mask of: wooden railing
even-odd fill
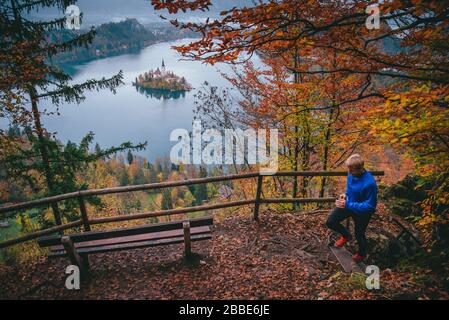
[[[336,199],[332,197],[324,198],[261,198],[263,181],[264,178],[285,176],[298,177],[315,177],[346,176],[348,172],[340,171],[280,171],[275,174],[268,176],[261,175],[257,172],[245,173],[214,177],[210,177],[176,181],[98,189],[83,190],[21,203],[10,205],[0,207],[0,217],[6,213],[48,205],[57,205],[61,201],[73,199],[77,199],[80,210],[80,219],[69,223],[59,225],[39,231],[34,232],[17,238],[7,240],[0,243],[0,249],[38,238],[42,236],[81,226],[87,231],[91,231],[91,225],[101,224],[147,218],[188,213],[209,210],[248,205],[254,204],[254,219],[258,221],[260,204],[281,203],[305,203],[332,202]],[[151,212],[147,212],[125,215],[119,215],[110,217],[89,219],[87,210],[85,204],[85,198],[110,194],[152,190],[216,182],[246,179],[257,178],[256,194],[254,199],[241,200],[222,203],[204,205]],[[384,175],[384,171],[369,171],[375,176],[380,176]]]

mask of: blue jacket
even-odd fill
[[[376,208],[377,202],[377,196],[378,190],[376,182],[373,176],[370,172],[366,171],[359,177],[353,176],[348,173],[346,193],[346,203],[345,207],[351,210],[357,214],[374,213]]]

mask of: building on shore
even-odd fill
[[[160,69],[159,67],[154,70],[152,69],[136,77],[135,81],[133,85],[144,88],[149,89],[157,89],[175,91],[188,91],[194,88],[190,85],[184,77],[181,77],[166,69],[164,60],[163,59]]]

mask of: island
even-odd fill
[[[156,70],[151,69],[151,70],[142,74],[137,77],[133,83],[133,85],[139,88],[157,90],[161,90],[173,92],[178,92],[189,91],[194,88],[188,83],[184,77],[181,77],[175,74],[171,71],[166,70],[164,60],[162,60],[161,68],[158,67]]]

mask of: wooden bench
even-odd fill
[[[211,239],[211,227],[213,224],[213,218],[210,216],[185,220],[181,220],[163,223],[149,224],[133,227],[117,229],[105,231],[92,231],[67,235],[57,235],[38,238],[38,242],[41,247],[50,247],[49,258],[68,257],[73,265],[77,265],[80,269],[81,274],[87,275],[89,268],[88,255],[91,254],[158,246],[182,243],[185,243],[185,258],[191,257],[191,242]]]

